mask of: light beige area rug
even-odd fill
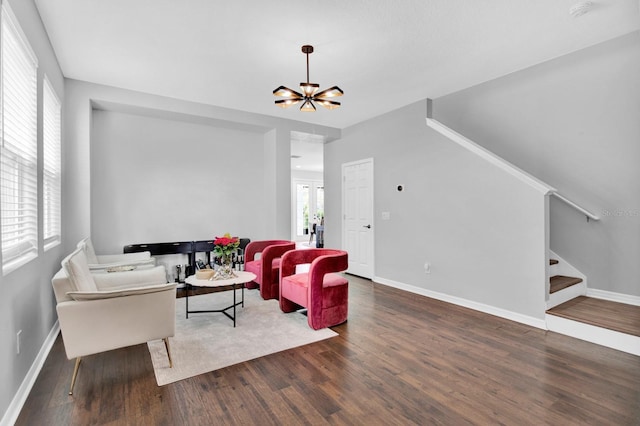
[[[258,290],[245,290],[245,307],[237,306],[236,328],[229,318],[221,313],[207,313],[189,314],[189,318],[185,319],[185,298],[176,299],[176,335],[169,339],[174,368],[170,368],[164,345],[161,340],[148,342],[149,348],[157,382],[160,386],[270,354],[337,336],[331,329],[313,330],[308,325],[306,316],[300,313],[282,313],[277,300],[262,300]],[[189,297],[189,310],[219,309],[231,305],[233,296],[231,291]]]

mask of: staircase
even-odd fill
[[[567,262],[563,260],[552,252],[553,257],[549,262],[549,297],[547,301],[547,309],[550,309],[561,304],[580,296],[586,295],[587,291],[587,281],[585,276]]]
[[[549,297],[547,301],[546,323],[549,330],[636,355],[640,356],[640,306],[595,298],[587,296],[586,278],[563,260],[551,259],[549,263]]]
[[[640,356],[640,297],[621,298],[627,303],[611,302],[611,298],[616,294],[594,290],[591,294],[599,297],[588,297],[586,277],[554,253],[549,250],[551,259],[548,272],[546,311],[545,319],[547,329],[553,331]],[[512,176],[547,197],[553,196],[585,216],[588,221],[599,221],[600,217],[587,210],[559,193],[557,189],[527,173],[464,136],[456,132],[433,118],[433,109],[432,100],[427,99],[427,125],[461,147]],[[545,226],[549,227],[549,211],[545,215]]]

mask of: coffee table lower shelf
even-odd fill
[[[189,319],[189,314],[204,313],[222,313],[233,321],[233,326],[236,327],[237,306],[244,307],[244,289],[246,283],[255,280],[256,276],[252,273],[243,271],[235,271],[236,277],[224,280],[204,280],[196,279],[195,275],[190,276],[185,280],[186,288],[185,287],[186,318]],[[189,310],[189,293],[191,289],[197,287],[206,287],[217,288],[221,291],[233,290],[233,304],[221,309],[199,310]],[[238,302],[236,290],[241,290],[241,297]],[[233,310],[232,314],[227,311]]]

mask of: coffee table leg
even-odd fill
[[[186,301],[186,317],[188,320],[189,314],[188,301],[189,295],[189,291],[190,284],[185,283]]]
[[[234,311],[233,317],[234,329],[236,326],[236,286],[234,283],[233,290],[233,313]]]

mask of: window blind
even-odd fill
[[[45,249],[52,247],[55,243],[59,243],[61,238],[61,104],[48,79],[45,77],[43,85],[43,233]]]
[[[3,274],[7,273],[37,256],[37,231],[38,227],[37,206],[37,61],[8,5],[3,2],[0,23],[1,27],[0,58],[1,78],[0,115],[0,201],[1,207],[0,214]]]

